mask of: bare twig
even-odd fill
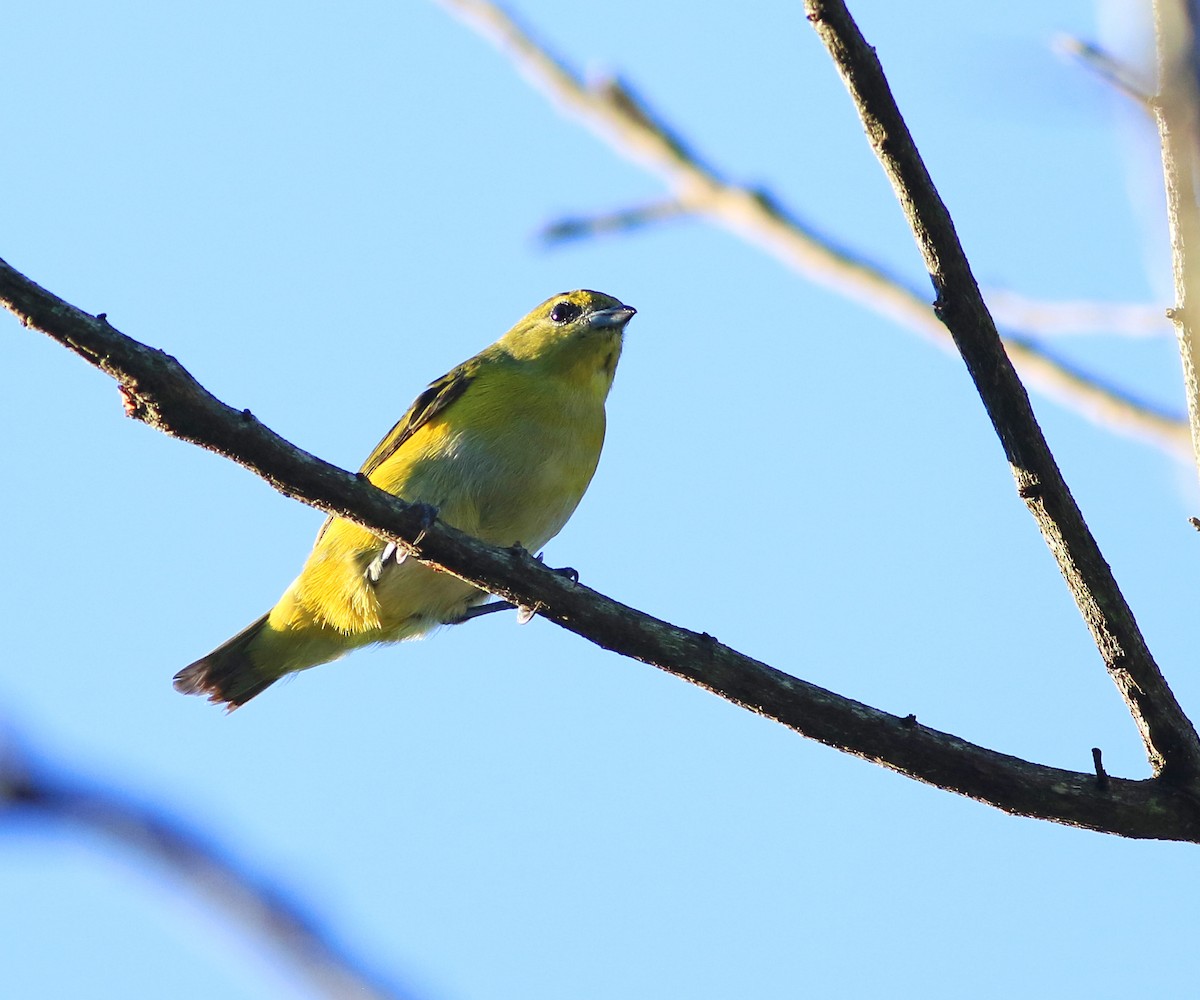
[[[1102,750],[1095,746],[1091,751],[1093,759],[1093,763],[1096,776],[1097,786],[1100,790],[1106,790],[1109,785],[1109,777],[1104,767],[1102,757]]]
[[[931,339],[945,349],[952,349],[951,340],[924,297],[860,257],[834,245],[767,194],[730,183],[693,153],[684,140],[665,125],[625,83],[612,79],[587,82],[539,43],[499,6],[486,0],[438,0],[447,9],[506,53],[520,73],[568,114],[582,122],[618,152],[663,178],[681,203],[743,239],[762,248],[810,280]],[[1172,453],[1186,453],[1188,431],[1179,419],[1147,407],[1046,356],[1029,341],[1005,340],[1010,358],[1030,384],[1068,408],[1115,431],[1147,440]]]
[[[1159,83],[1159,92],[1153,104],[1160,135],[1172,253],[1176,305],[1171,314],[1178,336],[1195,463],[1200,472],[1200,294],[1200,214],[1196,192],[1197,144],[1200,139],[1200,99],[1197,88],[1195,56],[1196,37],[1191,4],[1182,0],[1153,0]]]
[[[120,382],[131,414],[159,429],[235,460],[264,478],[280,492],[364,526],[401,545],[418,560],[459,577],[522,608],[537,608],[541,616],[603,647],[656,666],[806,736],[930,784],[966,795],[1009,812],[1126,836],[1200,842],[1200,804],[1187,791],[1157,779],[1138,781],[1113,779],[1108,794],[1100,795],[1091,772],[1073,772],[1030,763],[987,749],[826,691],[735,651],[708,635],[678,628],[612,600],[547,567],[519,548],[496,549],[438,522],[430,526],[420,510],[289,444],[246,412],[233,409],[211,396],[172,358],[124,336],[109,325],[54,296],[0,261],[0,301],[27,326],[41,330]]]
[[[539,235],[543,243],[550,244],[592,237],[606,233],[626,232],[669,219],[690,214],[691,209],[678,199],[668,199],[609,213],[584,217],[564,217],[543,227]]]
[[[1031,511],[1066,580],[1109,671],[1137,725],[1153,769],[1171,780],[1190,783],[1200,779],[1200,739],[1160,672],[1115,581],[1060,472],[1034,416],[1026,392],[1010,364],[956,234],[951,219],[930,178],[892,96],[875,51],[867,44],[841,0],[805,0],[805,11],[830,54],[853,99],[871,145],[897,195],[937,292],[937,310],[963,357],[1008,458],[1019,493]]]
[[[1056,39],[1056,46],[1060,52],[1074,59],[1120,93],[1127,97],[1148,113],[1152,112],[1153,98],[1150,88],[1135,69],[1094,44],[1075,37],[1063,34]]]
[[[320,994],[339,1000],[399,1000],[410,995],[370,972],[336,944],[332,934],[285,893],[239,865],[207,839],[161,811],[132,801],[115,790],[65,777],[38,765],[10,739],[0,744],[0,821],[27,820],[60,824],[98,836],[137,856],[162,866],[231,918],[234,923],[261,939],[307,979]]]

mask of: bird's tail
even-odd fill
[[[262,669],[255,661],[250,649],[267,625],[268,615],[264,615],[218,648],[178,672],[174,678],[174,688],[181,693],[204,695],[212,702],[227,704],[230,711],[243,704],[263,691],[278,679],[281,674]]]

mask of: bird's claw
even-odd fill
[[[408,557],[408,552],[398,546],[394,542],[388,541],[384,548],[368,565],[364,573],[369,582],[373,584],[377,584],[389,560],[394,560],[396,565],[402,564]]]
[[[469,607],[461,614],[455,618],[444,621],[443,625],[457,625],[491,613],[517,609],[517,624],[527,624],[541,608],[541,604],[530,607],[515,605],[505,600],[498,600]]]
[[[508,601],[499,600],[467,608],[460,616],[442,623],[448,625],[461,624],[483,615],[515,608],[517,612],[517,624],[522,625],[531,621],[544,606],[537,602],[532,606],[515,605]],[[553,573],[566,577],[572,583],[579,583],[579,573],[571,567],[550,568]],[[519,541],[508,547],[514,556],[522,557],[531,555]],[[544,563],[543,553],[539,553],[532,559],[539,563]],[[436,509],[432,512],[436,515]]]
[[[444,621],[443,625],[458,625],[482,616],[493,613],[512,609],[514,605],[504,600],[498,600],[469,607],[461,614],[455,618]]]
[[[399,565],[405,562],[409,554],[407,550],[399,547],[394,541],[388,541],[381,553],[374,558],[365,569],[364,575],[371,584],[377,584],[390,559],[394,559],[395,564]],[[434,525],[439,512],[437,507],[423,503],[412,504],[420,518],[421,526],[413,542],[414,545],[420,543],[429,529]]]
[[[439,508],[423,502],[413,503],[412,508],[419,514],[421,527],[413,541],[414,546],[419,544],[436,521],[439,514]]]
[[[565,567],[559,568],[547,567],[554,573],[565,577],[572,583],[578,583],[580,578],[578,571],[571,567]],[[535,562],[544,563],[544,552],[540,552],[535,557]]]

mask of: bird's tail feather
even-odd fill
[[[267,624],[268,615],[264,615],[215,650],[181,670],[174,676],[174,686],[177,691],[187,694],[206,695],[211,702],[228,704],[230,711],[243,704],[263,691],[278,679],[281,674],[265,671],[255,663],[250,648]]]

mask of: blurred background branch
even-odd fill
[[[1056,39],[1055,46],[1058,51],[1071,58],[1139,106],[1148,114],[1153,114],[1153,96],[1151,87],[1136,70],[1095,44],[1072,36],[1062,35]]]
[[[85,836],[92,836],[134,858],[159,866],[225,917],[231,925],[254,937],[309,983],[315,994],[337,1000],[410,1000],[414,995],[386,982],[384,978],[370,971],[335,942],[335,936],[289,894],[237,862],[204,835],[157,807],[139,803],[115,788],[75,778],[37,758],[9,732],[0,732],[0,824],[33,823],[59,825]]]
[[[994,289],[983,291],[988,306],[998,325],[1004,328],[1024,330],[1045,337],[1095,334],[1100,333],[1139,338],[1168,336],[1172,328],[1162,305],[1103,303],[1089,301],[1037,300],[1006,290]]]
[[[806,224],[769,193],[732,184],[692,152],[688,144],[658,117],[625,82],[610,77],[587,81],[536,40],[505,9],[487,0],[438,0],[447,10],[506,54],[518,71],[566,113],[582,122],[618,152],[661,177],[673,189],[675,203],[767,251],[801,275],[923,335],[947,350],[953,350],[951,339],[930,306],[928,298],[851,251],[839,247]],[[1054,315],[1053,327],[1061,331],[1063,313],[1089,314],[1089,324],[1113,331],[1130,315],[1130,307],[1120,306],[1116,315],[1101,324],[1094,322],[1104,305],[1048,304],[1037,310],[1023,309],[1024,324],[1008,323],[1002,312],[1000,324],[1013,328],[1003,342],[1011,360],[1025,382],[1068,408],[1115,431],[1144,439],[1171,453],[1187,454],[1187,427],[1183,421],[1046,354],[1034,342],[1039,323]],[[590,224],[575,218],[550,225],[543,235],[554,240],[633,228],[680,213],[676,211],[647,216],[635,210],[599,216]],[[1136,329],[1145,330],[1147,318],[1137,306]]]
[[[693,208],[680,199],[665,199],[644,205],[593,216],[565,217],[545,226],[539,234],[540,239],[548,245],[604,235],[631,231],[656,223],[693,214]]]

